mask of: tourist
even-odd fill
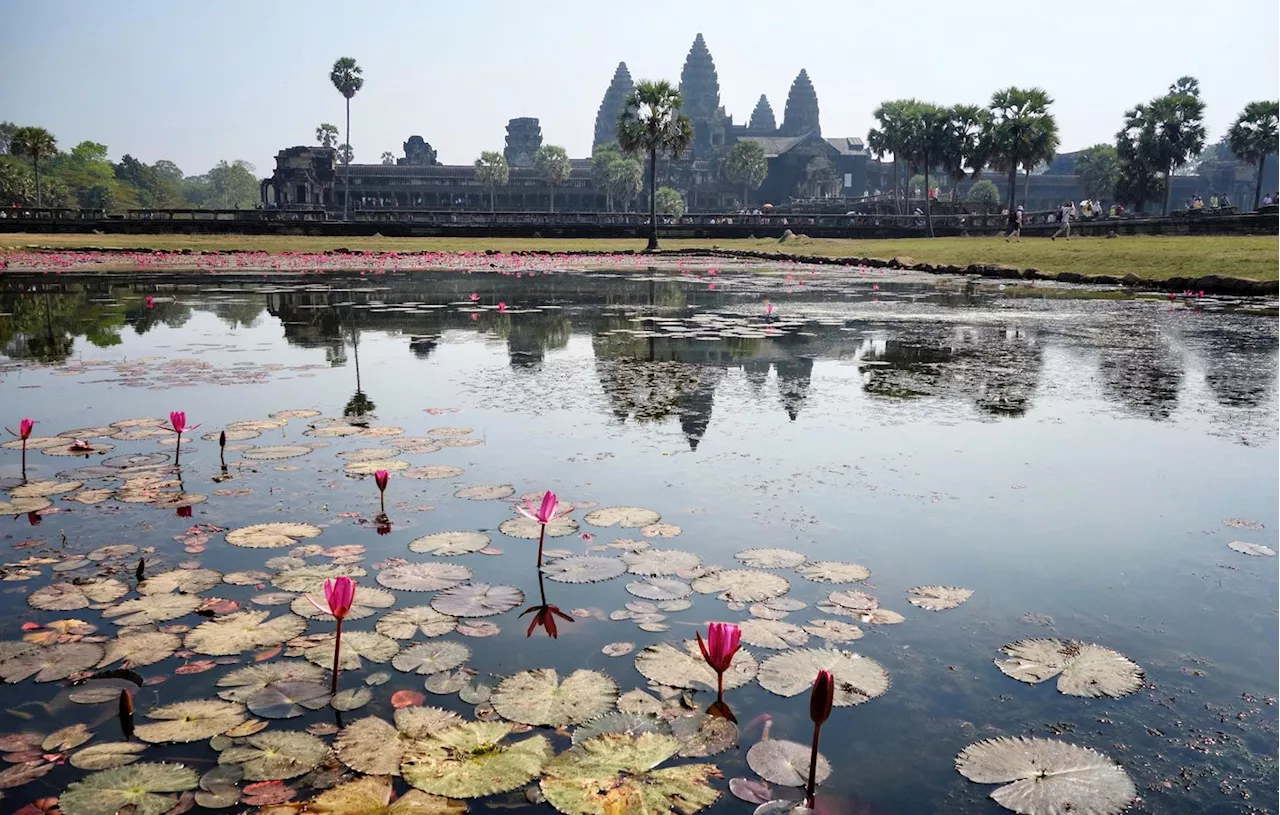
[[[1016,237],[1019,243],[1022,225],[1023,215],[1023,207],[1018,206],[1016,210],[1010,210],[1008,213],[1008,231],[1006,235],[1006,242],[1009,242],[1011,237]]]
[[[1209,202],[1209,208],[1212,210],[1218,210],[1220,205],[1219,198],[1217,194],[1211,194]]]
[[[1070,238],[1070,226],[1071,218],[1076,215],[1076,209],[1073,201],[1067,201],[1060,209],[1058,216],[1060,225],[1057,231],[1051,236],[1051,240],[1055,240],[1059,235],[1064,236],[1068,241]]]
[[[1219,206],[1224,209],[1229,208],[1233,206],[1227,194],[1223,193],[1220,198],[1219,202]]]
[[[1204,202],[1200,195],[1196,193],[1193,200],[1193,209],[1198,210],[1202,210],[1204,207]]]

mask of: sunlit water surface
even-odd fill
[[[863,625],[864,638],[840,646],[882,662],[893,682],[885,696],[835,712],[822,746],[837,771],[825,788],[831,814],[1003,811],[952,767],[965,745],[999,734],[1058,737],[1108,753],[1130,772],[1141,794],[1135,812],[1276,812],[1277,560],[1232,551],[1231,540],[1277,546],[1276,319],[1234,303],[1054,294],[956,282],[794,283],[722,275],[713,291],[704,277],[613,273],[515,276],[444,273],[333,278],[146,277],[105,280],[6,276],[0,283],[0,396],[6,426],[31,415],[39,435],[182,410],[200,426],[180,457],[183,488],[209,497],[187,518],[144,504],[58,500],[40,518],[0,518],[5,569],[30,556],[68,557],[111,543],[150,547],[148,574],[191,560],[220,571],[254,569],[289,550],[234,549],[213,533],[204,552],[189,555],[175,539],[196,523],[228,528],[287,519],[326,527],[314,544],[362,544],[369,585],[384,558],[432,559],[408,552],[408,541],[436,530],[483,530],[504,554],[451,557],[475,570],[475,579],[518,586],[536,603],[535,543],[499,533],[510,503],[454,498],[463,486],[513,484],[516,496],[552,488],[565,500],[651,508],[682,534],[649,542],[734,568],[736,551],[759,547],[793,548],[812,559],[857,562],[873,572],[866,585],[830,586],[778,569],[807,607],[786,617],[799,624],[829,616],[812,607],[834,589],[860,587],[906,618],[898,625]],[[632,600],[623,577],[587,586],[546,582],[547,600],[578,616],[553,641],[514,610],[488,619],[502,628],[493,638],[455,636],[474,651],[469,663],[490,685],[518,670],[591,668],[611,674],[624,691],[647,686],[630,656],[604,656],[606,643],[678,641],[708,620],[749,618],[710,594],[665,620],[665,633],[606,618]],[[438,427],[466,427],[480,444],[394,458],[463,469],[455,478],[416,481],[393,474],[388,494],[391,534],[376,535],[377,492],[371,477],[346,475],[339,452],[396,442],[396,437],[307,438],[305,418],[228,448],[231,479],[218,483],[218,446],[203,433],[285,409],[312,409],[421,437]],[[1006,678],[991,663],[1005,643],[1044,636],[1105,644],[1142,665],[1149,685],[1125,699],[1083,699]],[[119,739],[113,705],[71,705],[61,682],[0,687],[0,734],[88,721],[102,742]],[[752,775],[743,758],[770,713],[773,737],[809,741],[807,698],[780,699],[753,683],[727,695],[743,727],[739,747],[712,758],[727,778]],[[102,564],[0,584],[0,640],[21,640],[21,623],[80,618],[113,635],[115,626],[91,609],[55,613],[28,608],[26,595],[53,579],[92,575]],[[138,721],[155,705],[212,696],[228,666],[181,676],[174,656],[137,672],[170,679],[138,692]],[[94,489],[120,483],[67,472],[102,462],[30,452],[28,477],[46,479],[62,472]],[[933,613],[908,604],[906,589],[932,583],[974,590],[959,608]],[[56,793],[85,772],[64,766],[7,794],[0,808]],[[576,552],[640,533],[587,525],[547,546]],[[327,442],[303,457],[238,465],[240,447]],[[390,715],[390,694],[424,680],[395,671],[358,715]],[[147,750],[207,770],[217,754],[198,743]],[[152,440],[96,439],[118,454],[174,451]],[[248,606],[260,588],[224,584],[206,593]],[[0,450],[5,487],[18,483],[19,452]],[[335,718],[323,710],[272,725],[296,729]],[[750,812],[752,806],[724,794],[712,812]],[[427,695],[427,703],[472,712],[456,695]],[[397,592],[397,607],[425,604],[432,595]],[[343,673],[346,688],[389,664]],[[132,585],[133,558],[113,566]],[[312,620],[307,633],[327,633],[332,626]]]

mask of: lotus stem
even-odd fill
[[[807,783],[805,788],[806,792],[806,805],[811,811],[815,804],[816,772],[816,767],[819,754],[819,740],[821,724],[815,724],[812,743],[810,765]]]
[[[382,515],[385,515],[385,493],[380,493],[380,511]]]
[[[540,571],[543,560],[543,550],[546,532],[546,524],[540,524],[540,530],[537,560],[537,565]]]
[[[336,695],[338,691],[340,650],[342,630],[342,618],[337,620],[332,676],[331,695]]]
[[[26,464],[27,440],[22,438],[21,457],[21,461],[22,479],[25,481],[27,477],[26,474]]]
[[[175,449],[175,467],[179,466],[182,437],[181,432],[177,432],[177,443]]]
[[[724,688],[723,673],[718,673],[717,676],[718,681],[717,698],[717,702],[723,702],[723,694]]]

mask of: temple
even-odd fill
[[[822,138],[816,89],[806,71],[801,69],[790,86],[780,127],[766,96],[762,93],[746,124],[737,124],[721,103],[719,76],[707,41],[697,33],[678,77],[684,113],[692,120],[694,141],[680,158],[659,162],[659,185],[675,187],[684,198],[687,212],[730,212],[813,199],[841,199],[867,193],[868,154],[860,137]],[[351,164],[349,191],[346,187],[346,172],[332,148],[304,145],[287,148],[277,153],[275,173],[260,185],[263,206],[342,209],[345,197],[351,210],[368,212],[404,209],[487,211],[492,207],[488,189],[476,178],[473,156],[458,164],[444,163],[423,136],[413,135],[403,145],[404,155],[389,164]],[[552,191],[533,169],[533,155],[545,142],[539,118],[522,117],[509,120],[503,153],[510,168],[508,184],[495,190],[492,205],[501,211],[547,211]],[[604,212],[609,207],[609,197],[592,183],[590,158],[571,159],[571,175],[554,190],[557,211]],[[618,63],[597,111],[592,138],[593,147],[614,142],[618,118],[635,84],[625,62]],[[738,141],[754,141],[763,148],[768,164],[768,176],[757,190],[747,190],[723,177],[724,158]]]

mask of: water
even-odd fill
[[[280,520],[321,524],[320,546],[362,545],[367,586],[386,557],[465,563],[479,580],[521,587],[525,603],[489,620],[502,628],[497,637],[448,636],[473,650],[469,664],[487,684],[529,667],[606,671],[626,691],[647,686],[630,656],[605,657],[604,644],[676,642],[710,619],[745,620],[751,615],[703,593],[654,633],[606,616],[631,601],[625,576],[592,585],[545,583],[547,601],[576,616],[553,641],[515,615],[538,600],[534,542],[501,534],[507,502],[461,500],[452,494],[467,485],[513,485],[516,496],[552,488],[565,500],[651,508],[682,534],[648,541],[733,569],[737,551],[772,546],[870,568],[866,584],[825,585],[779,568],[806,608],[785,618],[798,624],[830,617],[813,606],[834,589],[864,589],[907,618],[899,625],[862,625],[863,639],[838,646],[880,661],[893,682],[885,696],[835,712],[822,746],[837,771],[825,788],[831,813],[1003,812],[952,766],[965,745],[993,735],[1059,737],[1118,759],[1139,787],[1135,812],[1276,812],[1277,560],[1229,550],[1231,540],[1276,545],[1277,330],[1273,313],[1246,303],[1135,298],[1112,292],[1041,290],[905,277],[849,282],[829,274],[795,279],[722,273],[719,277],[617,271],[527,276],[481,273],[313,277],[210,276],[4,277],[0,291],[0,388],[7,425],[32,415],[38,436],[182,410],[201,426],[182,449],[181,488],[208,497],[186,517],[142,503],[54,501],[35,527],[26,514],[0,520],[8,570],[25,557],[67,558],[109,543],[150,547],[149,575],[192,559],[221,572],[255,569],[289,549],[234,549],[217,533],[194,555],[175,542],[195,522],[227,528]],[[398,436],[305,437],[310,419],[295,418],[240,446],[327,443],[304,457],[239,465],[235,442],[226,455],[234,478],[219,483],[218,448],[203,433],[286,409],[364,413],[363,422],[418,437],[437,427],[465,427],[479,444],[395,456],[411,464],[461,467],[459,476],[417,481],[393,472],[388,497],[391,533],[376,535],[377,493],[371,478],[345,474],[339,452],[397,443]],[[1001,646],[1031,636],[1097,642],[1139,663],[1148,684],[1123,699],[1081,699],[1007,678],[991,664]],[[96,742],[120,739],[114,707],[69,704],[62,682],[3,686],[0,733],[41,732],[78,720],[93,725]],[[753,682],[726,695],[743,727],[741,746],[711,758],[727,778],[752,775],[742,759],[770,713],[773,737],[808,742],[807,698],[774,696]],[[20,623],[79,618],[114,636],[116,626],[93,610],[34,611],[24,598],[46,583],[114,568],[132,588],[132,557],[4,582],[0,639],[21,640]],[[171,679],[138,691],[138,722],[154,706],[213,695],[228,666],[174,676],[183,659],[171,657],[137,672]],[[409,553],[410,539],[445,530],[481,530],[503,554],[438,558]],[[121,486],[89,459],[30,453],[29,478],[71,477],[94,489]],[[348,689],[379,669],[393,674],[365,708],[340,716],[389,715],[394,690],[422,688],[422,677],[370,664],[342,675]],[[643,539],[638,530],[593,527],[576,511],[581,533],[548,540],[548,548],[582,551],[620,539]],[[905,590],[932,583],[974,590],[960,607],[935,613],[908,605]],[[65,765],[6,793],[5,805],[56,794],[86,772]],[[176,758],[204,773],[217,758],[206,742],[147,748],[146,759]],[[172,443],[94,437],[114,455],[173,451]],[[205,593],[250,607],[260,588],[223,584]],[[19,483],[19,453],[3,450],[0,471],[6,489]],[[335,719],[323,709],[271,725],[294,730]],[[427,703],[473,714],[456,695],[427,695]],[[395,608],[427,604],[432,594],[398,591]],[[749,812],[726,792],[714,812]],[[371,630],[377,616],[349,623],[348,630]],[[327,634],[332,625],[312,620],[306,633]],[[778,652],[748,645],[760,661]]]

